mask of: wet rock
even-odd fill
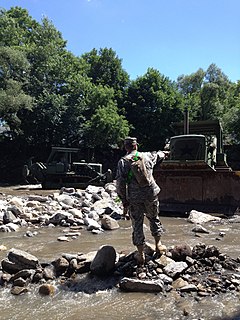
[[[72,259],[74,260],[71,260],[70,264],[70,268],[76,272],[76,273],[81,274],[90,272],[90,266],[92,261],[79,261],[76,259]]]
[[[119,225],[117,221],[109,216],[110,215],[103,215],[102,219],[101,220],[101,225],[104,230],[114,230],[119,228]]]
[[[160,280],[143,280],[128,278],[126,277],[122,279],[119,284],[121,290],[131,292],[162,292],[164,289],[164,285],[162,281]]]
[[[70,188],[62,187],[59,192],[60,195],[64,193],[68,194],[72,194],[76,192],[75,188],[69,187]]]
[[[22,217],[22,216],[24,213],[24,207],[18,208],[20,207],[14,206],[9,206],[8,209],[8,211],[11,211],[14,215],[14,216],[18,217]]]
[[[24,269],[26,270],[22,270],[13,275],[10,280],[13,281],[14,281],[19,278],[25,279],[23,280],[30,279],[30,281],[33,277],[35,273],[35,270],[31,269]]]
[[[188,256],[187,256],[185,260],[188,265],[191,266],[195,263],[195,260]]]
[[[25,234],[25,236],[29,237],[33,237],[34,236],[33,231],[32,233],[29,229]]]
[[[13,281],[13,286],[24,287],[30,282],[20,277],[16,279]]]
[[[42,270],[37,270],[33,276],[32,282],[34,283],[38,283],[43,280],[43,274]]]
[[[15,295],[19,295],[25,293],[29,291],[28,288],[24,287],[14,286],[13,288],[12,286],[11,293],[11,294]]]
[[[38,259],[34,256],[28,253],[18,249],[13,248],[9,251],[8,255],[8,259],[2,260],[2,266],[3,270],[11,274],[16,273],[21,270],[26,269],[35,269],[39,267],[39,263]]]
[[[45,267],[43,271],[43,275],[44,279],[48,280],[52,280],[55,279],[56,274],[55,269],[53,265],[49,265]]]
[[[55,287],[53,285],[49,284],[44,284],[40,286],[39,289],[39,294],[44,295],[53,295],[55,292]]]
[[[112,246],[106,245],[104,246],[103,246],[99,249],[90,266],[90,269],[93,274],[100,276],[108,275],[112,273],[114,269],[116,260],[116,253],[115,249]]]
[[[55,267],[55,271],[57,276],[64,274],[67,270],[69,266],[69,264],[68,260],[62,257],[61,257],[56,260],[52,262],[53,266]]]

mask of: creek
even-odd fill
[[[56,283],[57,289],[53,296],[41,296],[38,292],[38,286],[32,286],[30,292],[17,296],[11,294],[9,288],[0,288],[1,320],[30,320],[34,319],[38,320],[56,320],[63,319],[68,320],[89,319],[126,319],[130,320],[137,319],[151,320],[156,319],[209,319],[240,319],[240,310],[239,306],[240,292],[233,292],[197,299],[191,294],[184,297],[173,291],[166,294],[162,293],[155,294],[151,293],[131,293],[121,292],[118,288],[98,291],[93,294],[88,294],[78,291],[76,286],[74,291],[62,289],[60,285]],[[28,252],[36,256],[41,261],[51,261],[61,256],[62,253],[86,253],[97,250],[102,245],[110,244],[118,251],[131,251],[136,250],[131,243],[131,223],[127,220],[121,220],[119,229],[112,231],[106,231],[102,234],[96,235],[83,229],[79,238],[66,242],[60,242],[56,239],[63,234],[63,228],[59,227],[51,228],[46,227],[40,228],[21,228],[19,232],[0,233],[0,245],[6,246],[8,250],[14,247]],[[239,256],[239,223],[216,224],[210,223],[204,225],[211,233],[197,235],[192,232],[193,225],[188,222],[186,218],[182,218],[162,216],[161,220],[166,230],[161,241],[168,247],[182,243],[186,243],[193,246],[201,242],[210,245],[215,245],[224,253],[235,259]],[[145,233],[147,241],[154,243],[147,226],[149,222],[145,221]],[[35,237],[29,237],[25,236],[27,230],[39,232]],[[6,257],[8,251],[0,251],[0,260]],[[220,232],[224,233],[225,237],[219,237]]]

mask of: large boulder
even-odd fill
[[[35,256],[23,251],[18,249],[13,248],[9,251],[8,255],[8,259],[6,259],[2,260],[2,269],[7,272],[11,274],[16,273],[24,269],[36,269],[40,266],[39,261]]]
[[[220,222],[221,220],[221,218],[208,214],[194,210],[192,210],[189,215],[187,221],[196,224],[201,224],[206,223],[211,221]]]
[[[106,276],[112,273],[114,269],[116,260],[116,253],[115,249],[111,246],[109,245],[105,245],[100,248],[97,253],[90,266],[90,269],[93,274],[100,276]]]

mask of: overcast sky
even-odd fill
[[[13,6],[19,6],[26,9],[33,18],[40,22],[43,16],[48,17],[59,31],[67,42],[67,48],[76,55],[81,55],[95,48],[99,50],[105,47],[113,49],[122,61],[122,65],[132,79],[144,74],[149,67],[159,70],[161,74],[168,77],[172,80],[176,80],[179,75],[188,75],[196,71],[200,68],[206,70],[211,63],[215,63],[228,77],[232,81],[240,80],[240,0],[0,0],[0,7],[7,9]]]

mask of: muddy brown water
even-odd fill
[[[109,290],[101,290],[93,294],[87,294],[79,291],[63,290],[60,285],[56,284],[56,293],[51,297],[43,297],[38,294],[38,286],[32,286],[29,293],[18,296],[11,295],[8,289],[0,288],[0,320],[18,320],[22,319],[29,320],[35,319],[48,320],[64,319],[68,320],[89,319],[126,319],[130,320],[137,319],[149,320],[158,319],[240,319],[240,292],[234,292],[196,300],[193,296],[189,295],[182,297],[174,291],[166,294],[134,293],[123,293],[116,288]],[[118,251],[125,250],[130,251],[134,250],[131,240],[131,226],[130,221],[119,221],[120,229],[103,233],[99,235],[94,235],[90,232],[83,230],[78,238],[69,242],[60,242],[56,239],[63,234],[63,228],[22,228],[19,232],[5,233],[0,233],[0,245],[4,245],[9,249],[14,247],[28,252],[38,257],[40,261],[51,261],[61,256],[62,253],[76,253],[81,252],[85,253],[97,250],[101,245],[110,244]],[[206,244],[217,246],[223,252],[234,258],[239,257],[239,230],[240,224],[208,224],[204,226],[211,232],[207,234],[201,234],[201,237],[196,237],[192,231],[193,225],[187,222],[186,218],[162,216],[161,219],[165,229],[162,240],[165,245],[170,246],[181,243],[187,243],[192,246],[202,242]],[[1,193],[20,196],[27,194],[47,194],[59,191],[27,190],[19,190],[9,187],[0,189]],[[145,234],[148,242],[153,242],[149,231],[147,220],[145,221]],[[37,231],[37,236],[30,238],[25,236],[26,230]],[[0,260],[6,257],[8,251],[1,251]],[[216,240],[219,236],[219,232],[225,232],[225,236],[220,240]]]

